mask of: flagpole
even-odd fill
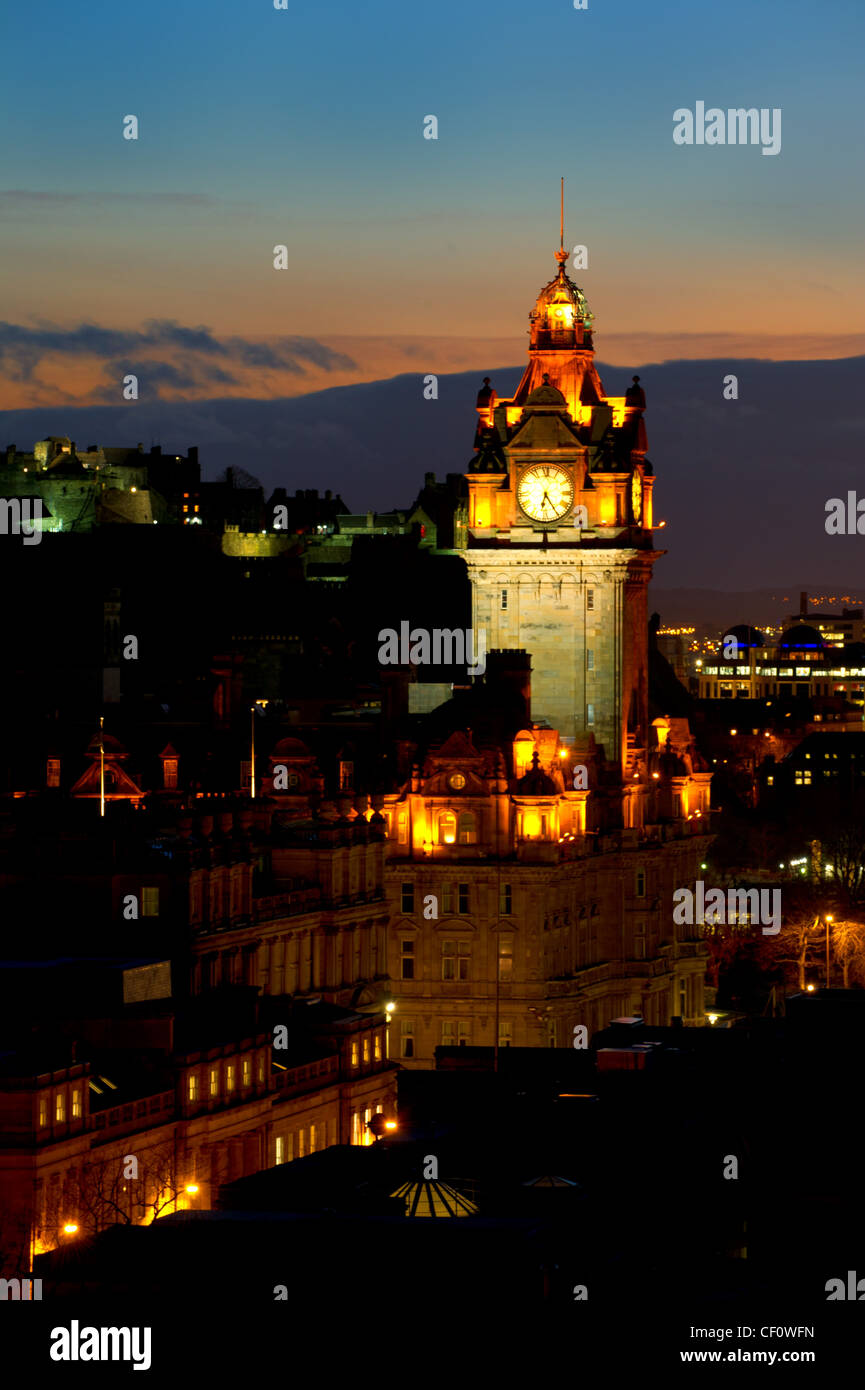
[[[255,706],[251,706],[251,769],[250,776],[251,798],[255,800]]]

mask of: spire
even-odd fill
[[[562,176],[561,181],[560,216],[560,249],[555,254],[555,258],[559,265],[559,278],[564,278],[564,267],[568,258],[568,254],[564,249],[564,179]]]

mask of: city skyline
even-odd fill
[[[865,19],[855,0],[648,6],[638,0],[539,0],[539,5],[303,7],[290,0],[155,0],[128,10],[95,0],[79,13],[53,0],[4,18],[4,166],[0,176],[0,581],[8,598],[0,776],[0,1302],[42,1305],[3,1313],[7,1345],[38,1361],[120,1361],[231,1385],[273,1367],[297,1375],[308,1347],[326,1378],[413,1369],[432,1323],[451,1365],[477,1344],[486,1379],[524,1337],[536,1351],[552,1331],[609,1380],[692,1361],[816,1362],[830,1379],[855,1328],[825,1303],[858,1298],[865,1221],[854,1076],[865,1016],[865,593],[862,577],[861,73]],[[376,1349],[397,1328],[415,1342],[409,1359]]]

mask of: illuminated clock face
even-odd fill
[[[517,490],[518,501],[524,513],[534,521],[555,522],[566,516],[573,506],[574,496],[574,484],[571,475],[562,467],[555,465],[537,464],[526,469],[520,478]]]
[[[466,784],[466,777],[461,773],[457,772],[450,775],[448,779],[448,784],[451,789],[456,790],[460,790],[464,788]]]
[[[642,485],[638,472],[633,473],[631,483],[631,495],[632,511],[634,519],[637,523],[641,520],[642,510]]]

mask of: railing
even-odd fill
[[[253,922],[269,921],[284,917],[309,913],[323,905],[320,889],[316,886],[253,899]]]
[[[347,894],[322,898],[321,902],[322,908],[330,910],[341,909],[386,901],[383,887],[379,886],[372,890],[362,893]]]
[[[109,1109],[91,1114],[91,1129],[102,1132],[107,1139],[109,1132],[128,1131],[150,1128],[160,1120],[153,1120],[155,1116],[167,1117],[175,1111],[175,1091],[171,1090],[123,1104]]]
[[[271,1079],[275,1091],[316,1090],[328,1081],[332,1082],[340,1078],[340,1059],[338,1054],[315,1062],[273,1073]],[[360,1066],[354,1070],[360,1072]]]

